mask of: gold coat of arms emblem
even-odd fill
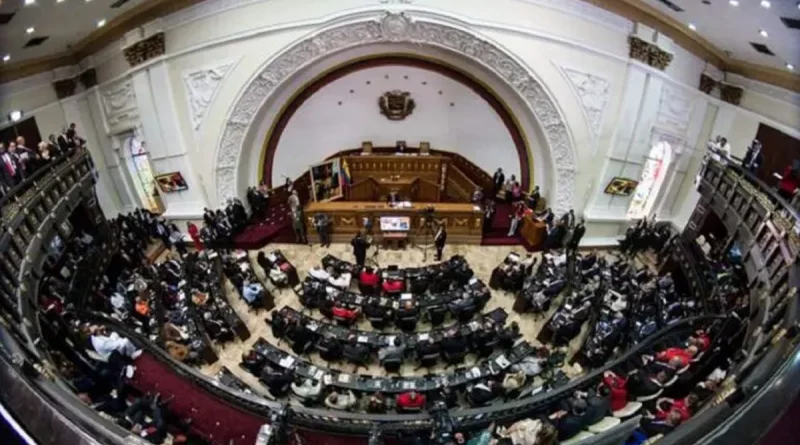
[[[415,107],[415,102],[411,97],[409,92],[405,92],[398,90],[392,90],[394,91],[385,92],[379,99],[379,105],[382,115],[386,116],[388,120],[402,120],[412,113]]]

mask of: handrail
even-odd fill
[[[547,406],[579,389],[583,389],[597,382],[605,371],[619,366],[644,350],[653,346],[666,336],[700,323],[724,319],[726,317],[709,315],[689,318],[670,325],[660,330],[638,344],[623,355],[605,366],[572,381],[554,391],[549,391],[511,402],[482,408],[463,409],[459,408],[451,410],[451,416],[465,420],[465,426],[471,428],[484,427],[501,415],[503,420],[514,420],[527,416],[538,408]],[[190,379],[205,390],[229,403],[267,419],[270,411],[279,409],[281,404],[217,384],[213,379],[196,369],[176,360],[165,351],[122,323],[101,313],[85,311],[84,315],[95,321],[106,323],[123,336],[127,337],[137,345],[152,354],[179,374]],[[417,423],[416,427],[424,426],[430,418],[426,413],[414,415],[381,415],[350,413],[298,406],[292,408],[297,418],[323,416],[336,418],[341,421],[353,420],[355,424],[347,424],[352,430],[359,426],[363,427],[359,434],[368,434],[371,423],[381,423],[394,422],[398,424]],[[301,426],[308,427],[304,422]]]
[[[758,187],[761,192],[769,195],[769,198],[775,201],[782,206],[784,210],[788,211],[795,220],[796,221],[800,221],[800,212],[794,209],[791,204],[775,192],[774,188],[768,185],[750,172],[739,165],[735,163],[730,163],[724,164],[720,162],[712,160],[707,161],[721,164],[723,172],[727,168],[734,170],[741,176]]]
[[[20,192],[24,193],[28,189],[40,178],[56,169],[61,167],[64,162],[74,157],[86,154],[83,150],[78,150],[71,154],[67,153],[55,158],[47,165],[39,169],[31,175],[8,191],[8,193],[0,199],[0,208],[6,206],[7,202],[16,197]]]

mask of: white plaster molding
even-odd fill
[[[5,83],[0,84],[0,97],[14,95],[22,94],[34,89],[42,88],[46,86],[52,88],[52,83],[54,79],[53,71],[48,71]]]
[[[193,130],[196,135],[200,128],[209,107],[215,98],[221,84],[225,77],[230,73],[241,58],[237,60],[229,60],[218,63],[214,65],[184,71],[182,75],[184,89],[186,94],[188,108]]]
[[[538,6],[563,12],[606,27],[624,34],[632,34],[634,27],[634,23],[628,19],[581,0],[518,0],[527,3],[534,4]]]
[[[101,94],[104,111],[109,127],[115,127],[127,121],[128,122],[138,120],[139,112],[134,91],[132,79],[128,79],[101,90]]]
[[[790,90],[751,79],[735,74],[727,73],[727,82],[743,87],[745,90],[745,94],[752,92],[764,95],[776,100],[788,103],[792,105],[800,107],[800,93],[795,92]]]
[[[605,111],[610,99],[611,88],[608,80],[602,77],[570,68],[559,66],[558,67],[568,81],[573,91],[581,104],[584,115],[590,130],[595,138],[599,137],[602,131],[602,126]]]
[[[335,52],[375,43],[404,42],[441,48],[471,59],[483,65],[515,90],[534,113],[548,141],[557,178],[552,209],[560,214],[572,207],[575,193],[575,179],[577,171],[576,154],[565,123],[556,105],[539,82],[522,64],[492,42],[467,30],[425,19],[409,20],[404,14],[386,14],[380,20],[376,18],[352,22],[319,31],[296,43],[269,61],[248,84],[238,98],[228,116],[218,144],[215,167],[218,202],[236,195],[237,171],[246,135],[253,126],[257,113],[279,86],[289,80],[293,73]]]
[[[668,85],[664,85],[662,91],[656,121],[659,126],[673,129],[675,133],[681,134],[685,135],[688,130],[695,96],[685,94],[679,90]]]
[[[248,6],[252,4],[264,2],[270,0],[206,0],[194,6],[181,10],[162,18],[162,23],[166,29],[170,29],[189,24],[195,21],[200,20],[230,10]]]

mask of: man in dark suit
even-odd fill
[[[434,240],[434,244],[436,248],[436,261],[442,261],[442,256],[443,251],[447,238],[447,232],[445,226],[441,224],[435,236]]]
[[[314,217],[314,224],[319,236],[320,244],[324,247],[330,247],[329,231],[330,219],[326,214],[322,213],[317,213]]]
[[[572,234],[567,245],[567,249],[573,252],[577,251],[580,242],[586,231],[585,227],[585,223],[583,218],[580,223],[573,228]]]
[[[369,242],[366,239],[359,231],[351,241],[351,245],[353,248],[353,252],[356,259],[356,265],[363,267],[365,264],[367,250],[370,246]]]
[[[751,173],[755,175],[760,168],[763,162],[763,157],[762,144],[757,139],[752,142],[751,147],[748,147],[746,154],[742,161],[742,167],[749,171]]]
[[[560,220],[564,223],[567,229],[570,229],[574,227],[575,223],[575,218],[574,211],[575,210],[571,209],[569,211],[562,216]]]
[[[496,172],[494,173],[493,178],[493,194],[492,198],[494,198],[499,191],[503,188],[505,181],[505,176],[502,170],[502,168],[498,168]]]
[[[536,211],[536,207],[538,206],[538,202],[540,201],[541,197],[539,186],[535,186],[533,190],[529,195],[528,200],[528,206],[531,210]]]

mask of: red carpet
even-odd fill
[[[482,239],[481,245],[490,246],[513,246],[520,245],[521,241],[518,236],[508,237],[507,235],[511,224],[511,220],[510,216],[512,211],[512,205],[498,202],[495,207],[496,211],[492,220],[491,227],[485,233]]]
[[[210,441],[215,445],[252,445],[256,443],[256,437],[261,426],[267,420],[236,408],[212,396],[175,373],[166,365],[160,362],[146,351],[135,361],[136,371],[132,383],[141,392],[161,393],[163,399],[174,398],[168,406],[170,412],[182,418],[192,419],[192,430]]]
[[[270,242],[293,242],[294,238],[291,226],[291,221],[289,209],[287,204],[281,204],[281,205],[271,208],[267,217],[262,220],[255,221],[248,226],[240,233],[234,237],[234,244],[237,249],[258,249],[263,247]]]

